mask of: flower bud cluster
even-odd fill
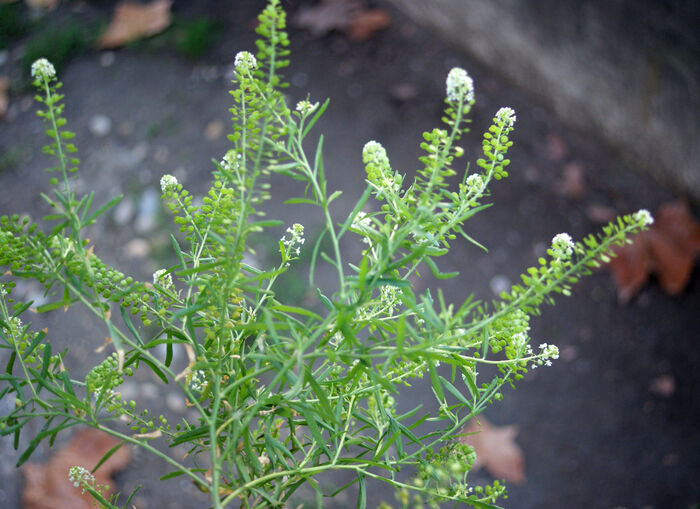
[[[563,261],[568,260],[572,256],[575,245],[570,235],[566,233],[559,233],[552,238],[551,255],[557,260]]]
[[[646,209],[641,209],[634,214],[634,219],[638,221],[643,226],[648,226],[654,223],[654,219],[651,213]]]
[[[401,189],[401,177],[392,171],[388,157],[385,148],[378,142],[373,140],[366,143],[363,148],[363,160],[368,178],[379,194],[395,194]]]
[[[36,79],[42,81],[49,81],[53,80],[56,76],[56,71],[54,66],[48,60],[44,58],[40,58],[34,62],[31,66],[31,76]]]
[[[129,366],[119,373],[119,359],[117,353],[113,353],[89,372],[86,377],[86,384],[88,388],[88,392],[94,392],[97,398],[103,397],[110,398],[114,395],[114,389],[123,383],[123,375],[133,376],[133,369]]]
[[[234,61],[234,65],[237,71],[241,73],[247,73],[257,68],[257,60],[250,52],[246,51],[241,51],[236,54]]]
[[[472,79],[464,69],[455,67],[449,71],[446,81],[446,90],[447,100],[451,103],[455,103],[461,100],[470,103],[474,101],[474,87]]]
[[[304,117],[312,113],[318,108],[319,102],[313,103],[307,100],[301,100],[296,105],[296,111],[300,113]]]

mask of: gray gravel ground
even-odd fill
[[[326,165],[331,187],[344,190],[333,211],[344,218],[363,189],[362,145],[372,138],[384,143],[394,166],[412,174],[418,165],[420,133],[439,125],[446,71],[457,64],[468,69],[475,81],[477,98],[472,134],[464,140],[470,160],[480,146],[480,135],[499,106],[514,106],[518,116],[512,151],[511,177],[493,186],[493,207],[469,222],[469,233],[489,248],[488,255],[461,241],[455,241],[452,254],[441,263],[444,270],[460,270],[461,278],[446,283],[446,297],[459,302],[471,292],[484,299],[534,263],[554,234],[565,230],[576,238],[600,228],[585,212],[590,205],[603,205],[624,213],[657,206],[674,198],[665,189],[629,167],[592,134],[571,131],[529,97],[393,11],[393,28],[364,43],[351,43],[339,33],[318,39],[292,31],[292,66],[288,71],[290,100],[331,98],[331,104],[317,131],[325,133]],[[700,501],[700,419],[699,382],[700,280],[696,269],[688,289],[676,299],[664,295],[654,281],[628,305],[618,303],[609,273],[598,272],[578,286],[573,297],[545,310],[534,326],[534,337],[559,345],[563,356],[552,368],[535,371],[485,414],[496,425],[517,424],[526,462],[526,483],[510,487],[507,508],[688,508]],[[140,46],[111,53],[90,52],[73,60],[62,72],[69,129],[76,131],[82,161],[79,186],[96,191],[98,200],[123,192],[126,199],[89,235],[103,259],[144,280],[171,259],[168,250],[169,219],[158,203],[158,180],[163,173],[173,173],[197,196],[207,189],[212,163],[227,150],[229,96],[227,90],[233,56],[239,50],[252,48],[251,22],[260,3],[244,2],[235,9],[205,2],[175,7],[183,14],[212,10],[228,27],[214,49],[198,62],[186,61],[168,48]],[[28,213],[37,218],[47,211],[37,195],[48,188],[41,130],[28,92],[12,95],[9,115],[0,122],[0,153],[17,150],[22,162],[0,172],[0,213]],[[135,507],[181,508],[206,507],[206,498],[185,481],[157,482],[163,465],[141,453],[134,453],[131,467],[116,478],[124,493],[142,483]],[[81,374],[106,334],[88,316],[57,313],[35,318],[57,343],[70,346],[67,363]],[[157,413],[180,415],[187,412],[179,400],[144,373],[125,386]],[[15,454],[8,439],[0,441],[0,507],[18,509],[22,478],[14,469]],[[283,208],[280,198],[284,190],[274,187],[268,215],[303,222],[311,232],[319,221],[314,210]],[[574,199],[558,192],[565,166],[578,165],[585,176],[585,195]],[[674,378],[676,391],[666,398],[649,390],[654,380],[663,374]],[[393,497],[385,488],[370,489],[370,507]],[[415,386],[405,400],[431,399],[428,387]],[[41,298],[38,287],[27,283],[17,289],[22,296]],[[335,507],[353,506],[348,498],[330,504]],[[479,471],[473,480],[489,481],[488,475]],[[303,287],[289,288],[303,298]],[[39,448],[38,459],[49,452]]]

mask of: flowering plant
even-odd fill
[[[56,160],[53,194],[43,196],[53,209],[47,234],[30,220],[3,216],[0,220],[0,264],[12,277],[35,278],[55,300],[37,308],[40,313],[81,304],[104,323],[113,351],[81,380],[73,377],[44,334],[24,324],[19,316],[33,305],[12,300],[13,281],[0,281],[0,349],[7,357],[5,373],[0,376],[0,398],[15,398],[14,408],[0,418],[0,434],[18,437],[30,420],[44,422],[18,460],[23,464],[41,442],[76,424],[90,426],[158,456],[171,470],[164,478],[184,475],[210,496],[212,507],[283,507],[302,484],[312,487],[318,501],[357,484],[358,507],[366,507],[368,481],[381,481],[395,487],[402,507],[451,501],[492,508],[506,488],[498,481],[487,487],[471,486],[467,477],[476,457],[472,448],[459,441],[464,426],[528,370],[558,358],[557,346],[544,344],[532,349],[529,321],[557,293],[569,294],[570,285],[610,257],[610,249],[653,221],[647,211],[625,216],[577,244],[566,233],[556,235],[545,257],[495,302],[482,302],[470,297],[460,304],[446,303],[441,291],[415,294],[412,282],[422,267],[441,280],[455,275],[441,272],[436,260],[447,252],[458,234],[478,245],[464,230],[465,221],[484,209],[490,183],[507,176],[508,154],[517,117],[511,108],[500,108],[483,138],[477,173],[464,173],[455,189],[448,182],[463,151],[456,143],[466,131],[467,116],[474,101],[474,86],[467,72],[456,67],[447,76],[445,126],[424,133],[422,167],[412,182],[393,169],[385,148],[371,140],[362,149],[368,186],[344,221],[334,219],[330,206],[340,193],[328,191],[320,137],[312,154],[307,153],[310,131],[328,105],[301,100],[293,110],[286,104],[280,70],[287,65],[288,43],[280,0],[271,0],[260,16],[258,55],[240,51],[235,60],[232,148],[214,168],[212,186],[198,207],[189,192],[170,174],[160,180],[163,199],[181,233],[171,236],[176,263],[154,273],[152,282],[138,282],[104,263],[82,233],[120,198],[93,209],[92,194],[80,196],[73,190],[71,176],[79,164],[67,130],[55,70],[45,59],[31,67],[51,143],[44,150]],[[304,182],[305,194],[287,200],[318,208],[325,226],[313,245],[306,244],[302,224],[291,224],[279,243],[280,261],[275,267],[255,267],[246,262],[248,236],[284,223],[261,218],[260,204],[269,197],[267,179],[273,173]],[[166,384],[174,384],[199,417],[173,425],[163,416],[155,420],[118,392],[124,378],[141,369],[149,369]],[[275,292],[279,276],[298,267],[304,250],[311,252],[309,284],[319,301],[308,307],[285,301]],[[438,411],[399,410],[396,399],[415,378],[429,377]],[[107,500],[91,474],[99,465],[76,465],[69,474],[76,487],[89,491],[102,507],[117,507],[115,498]],[[353,481],[326,492],[316,477],[330,471],[350,471]],[[319,262],[329,263],[338,277],[331,288],[317,287],[314,277]],[[352,233],[365,244],[359,259],[348,261],[339,243]],[[155,445],[184,445],[201,466],[192,466]],[[497,365],[498,372],[485,381],[478,374],[481,365]],[[187,365],[175,367],[173,348],[186,351]],[[379,211],[369,212],[370,199],[380,204]],[[413,477],[398,475],[407,466]]]

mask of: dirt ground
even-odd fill
[[[333,212],[345,218],[364,187],[361,148],[372,138],[384,144],[395,168],[411,173],[417,168],[421,133],[439,125],[447,70],[459,64],[473,76],[477,93],[472,131],[463,142],[473,162],[483,132],[497,108],[510,105],[518,113],[509,179],[493,184],[493,207],[468,222],[468,232],[490,249],[488,255],[465,242],[455,241],[451,255],[442,262],[443,271],[460,270],[461,278],[445,283],[445,296],[458,303],[471,292],[486,299],[537,261],[554,234],[565,231],[577,239],[602,227],[591,218],[590,208],[604,206],[625,214],[643,207],[652,210],[677,197],[630,166],[593,133],[574,132],[522,91],[420,28],[384,4],[393,19],[392,27],[365,42],[352,43],[340,32],[317,38],[291,27],[292,65],[287,71],[290,99],[332,100],[316,133],[325,133],[325,157],[330,186],[344,191]],[[514,509],[546,508],[687,509],[700,505],[700,347],[700,275],[696,269],[685,292],[676,298],[665,295],[654,280],[628,304],[619,303],[610,274],[602,270],[580,283],[570,299],[561,299],[534,321],[534,341],[558,344],[563,356],[550,368],[536,370],[484,414],[496,425],[518,424],[517,442],[525,454],[526,481],[510,487],[504,506]],[[122,192],[126,200],[89,234],[100,257],[145,280],[169,260],[167,231],[169,219],[158,203],[160,175],[171,172],[197,196],[207,189],[212,158],[219,159],[227,148],[230,69],[236,51],[253,48],[252,20],[263,2],[237,2],[232,8],[213,2],[175,2],[175,13],[186,18],[207,14],[225,22],[225,30],[205,57],[191,61],[157,40],[112,52],[85,51],[61,70],[69,128],[75,131],[82,161],[79,186],[96,191],[98,200]],[[27,213],[37,218],[47,211],[37,195],[48,188],[41,124],[34,114],[30,90],[12,92],[9,114],[0,123],[0,154],[17,154],[0,172],[0,213]],[[135,452],[130,469],[117,476],[118,488],[127,493],[138,484],[144,485],[133,504],[139,509],[206,507],[206,498],[185,481],[156,481],[167,470],[157,461]],[[36,326],[48,326],[57,343],[71,346],[67,362],[80,372],[105,335],[87,316],[69,320],[61,312],[36,318]],[[23,476],[15,470],[11,440],[0,439],[0,508],[19,509]],[[150,377],[141,377],[128,387],[156,413],[181,414],[186,411],[156,389]],[[274,186],[268,216],[303,222],[311,232],[319,222],[314,210],[284,208]],[[66,5],[53,14],[58,21],[77,16],[107,20],[113,2],[96,2],[76,14]],[[23,40],[11,47],[0,74],[17,75]],[[573,168],[584,176],[580,193],[561,190],[564,177]],[[386,488],[371,489],[370,507],[394,498]],[[415,386],[405,400],[432,399],[428,388]],[[19,287],[20,296],[42,298],[36,286],[25,284]],[[304,296],[303,282],[290,281],[289,293]],[[658,391],[658,378],[673,382],[672,391]],[[490,482],[487,472],[472,473],[473,482]],[[352,507],[354,500],[329,501],[330,507]],[[37,459],[49,453],[40,447]]]

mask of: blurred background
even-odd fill
[[[458,240],[440,268],[461,273],[460,278],[443,283],[446,297],[459,303],[470,294],[492,300],[540,257],[555,234],[566,231],[578,240],[620,214],[648,208],[657,219],[653,229],[620,255],[612,269],[597,271],[533,322],[533,342],[558,344],[562,356],[552,367],[535,370],[484,414],[497,438],[491,463],[470,475],[475,484],[507,477],[510,497],[502,505],[512,508],[692,508],[700,505],[700,352],[700,280],[695,263],[700,252],[698,142],[699,16],[695,1],[578,2],[574,1],[400,0],[282,1],[290,18],[291,65],[286,71],[289,100],[332,101],[316,132],[324,132],[329,185],[345,192],[334,204],[336,217],[345,218],[364,188],[361,148],[372,138],[385,145],[394,167],[412,176],[419,164],[421,133],[440,125],[446,73],[454,66],[465,67],[476,82],[472,132],[463,139],[467,162],[477,158],[481,135],[500,106],[512,106],[518,115],[508,179],[492,185],[492,207],[469,221],[466,231],[489,249],[489,254]],[[99,202],[121,192],[126,197],[89,235],[99,257],[142,280],[172,261],[169,244],[170,219],[160,205],[159,179],[164,172],[174,174],[196,197],[207,191],[212,164],[228,150],[230,83],[234,54],[254,48],[256,16],[264,1],[158,1],[132,5],[110,0],[28,0],[0,3],[0,214],[20,213],[39,218],[48,212],[38,194],[48,189],[42,125],[36,116],[28,70],[35,58],[47,57],[55,64],[64,88],[68,128],[75,131],[81,164],[77,188],[95,191]],[[129,466],[115,477],[117,488],[127,493],[140,483],[143,487],[133,502],[138,509],[203,507],[207,499],[184,480],[156,481],[165,471],[160,462],[134,451]],[[66,362],[81,376],[106,335],[89,317],[54,313],[35,317],[34,328],[48,327],[53,341],[71,348]],[[126,382],[122,392],[156,412],[176,418],[188,415],[183,402],[143,373]],[[33,488],[13,466],[17,459],[11,440],[1,439],[0,450],[0,508],[31,508],[21,497]],[[314,209],[284,207],[279,199],[289,191],[273,184],[273,199],[267,205],[269,217],[304,223],[311,238],[322,224]],[[314,299],[302,277],[284,280],[284,299]],[[256,247],[261,265],[276,258],[276,239],[259,239]],[[39,286],[20,281],[17,296],[39,304],[45,299]],[[371,490],[370,508],[394,497],[384,486]],[[403,395],[407,402],[433,397],[420,383]],[[328,507],[353,507],[353,500],[328,500]],[[51,450],[39,448],[36,461],[51,458]],[[514,467],[503,458],[521,457]],[[418,290],[435,284],[426,278]],[[0,412],[12,402],[0,401]]]

